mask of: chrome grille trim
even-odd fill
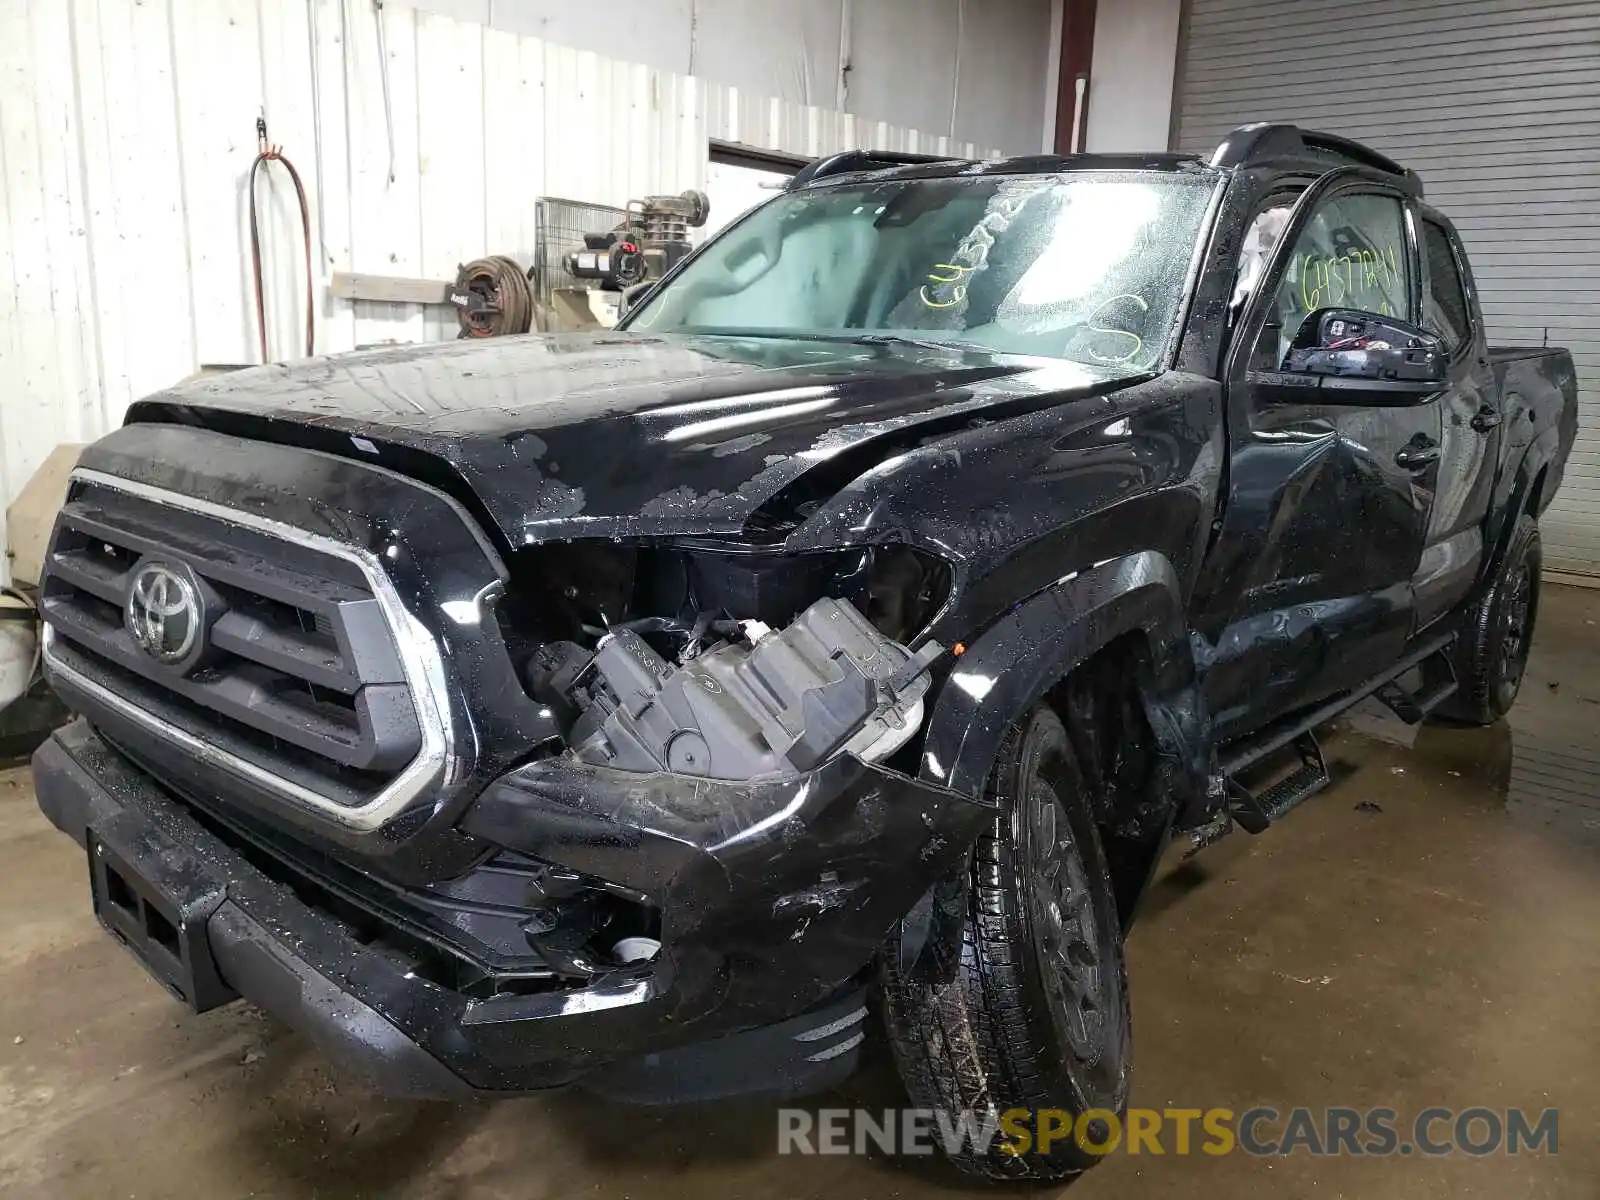
[[[77,469],[70,479],[230,523],[352,563],[360,570],[384,614],[397,647],[423,739],[418,755],[371,799],[357,806],[346,806],[177,727],[136,706],[68,665],[54,651],[55,631],[46,624],[43,632],[42,657],[50,671],[131,721],[207,763],[231,773],[286,800],[358,832],[375,831],[411,807],[429,789],[457,782],[461,762],[456,754],[445,673],[436,640],[406,606],[374,553],[265,517],[89,469]]]

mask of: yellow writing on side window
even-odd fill
[[[1390,243],[1378,250],[1355,250],[1343,255],[1303,254],[1299,261],[1299,300],[1304,311],[1309,312],[1326,307],[1345,305],[1393,316],[1390,300],[1401,282],[1396,246]]]

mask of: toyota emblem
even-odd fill
[[[147,562],[137,568],[130,581],[125,611],[126,626],[135,643],[150,656],[163,663],[178,663],[188,658],[198,642],[203,626],[202,603],[198,589],[185,570],[159,562]]]

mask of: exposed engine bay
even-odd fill
[[[843,749],[874,760],[897,749],[920,724],[928,663],[943,651],[935,642],[914,656],[873,629],[848,602],[829,598],[817,601],[781,632],[754,621],[742,623],[741,636],[724,641],[675,668],[629,628],[605,635],[566,693],[582,712],[571,733],[575,754],[593,764],[639,771],[662,770],[721,779],[749,779],[786,770],[809,771]]]
[[[762,549],[571,542],[526,551],[502,611],[518,614],[503,629],[546,629],[559,636],[520,648],[528,693],[560,716],[570,754],[585,763],[644,773],[669,772],[725,781],[810,771],[842,752],[873,761],[889,758],[920,729],[931,667],[945,651],[930,639],[911,649],[949,592],[948,566],[932,556],[899,545],[812,555],[784,555]]]

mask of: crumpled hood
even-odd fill
[[[399,347],[278,364],[207,378],[151,396],[130,410],[129,421],[173,421],[365,459],[415,474],[418,453],[465,484],[510,544],[577,536],[630,536],[738,532],[760,508],[812,473],[829,470],[838,487],[893,454],[976,419],[994,419],[1108,390],[1116,377],[1074,363],[967,351],[784,339],[602,334],[506,338]]]

